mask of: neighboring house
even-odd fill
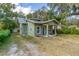
[[[74,27],[79,28],[79,13],[74,13],[72,14],[66,18],[68,20],[69,24],[72,24],[68,27]]]
[[[58,23],[54,20],[49,20],[45,21],[38,19],[34,20],[36,19],[30,19],[20,18],[18,19],[20,26],[20,34],[23,35],[36,36],[44,36],[48,37],[49,36],[56,35],[58,33],[56,31]]]
[[[79,15],[74,15],[76,14],[69,16],[66,18],[69,20],[79,20]]]

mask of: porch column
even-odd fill
[[[20,35],[22,35],[22,23],[20,23]]]
[[[46,37],[48,37],[48,25],[46,25]]]
[[[55,28],[55,35],[57,35],[56,28],[56,26],[54,26]]]

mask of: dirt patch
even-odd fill
[[[39,51],[37,46],[35,44],[31,43],[27,43],[26,45],[29,50],[30,54],[33,56],[42,56],[45,55],[43,56],[48,55],[44,52],[41,52]]]
[[[79,38],[78,40],[79,36],[77,35],[64,35],[60,36],[52,37],[51,39],[47,38],[42,38],[44,39],[40,38],[37,40],[40,42],[39,46],[39,50],[43,51],[47,53],[48,53],[48,55],[62,56],[64,55],[65,56],[70,56],[77,55],[78,57],[79,53]]]
[[[17,49],[18,51],[17,44],[13,44],[9,49],[8,53],[6,54],[11,56],[16,55]]]
[[[35,44],[29,43],[26,44],[26,47],[23,48],[22,49],[20,49],[17,47],[17,44],[14,44],[9,48],[9,51],[7,53],[8,56],[42,56],[42,55],[46,55],[45,53],[42,52],[39,52],[38,48],[37,47]],[[24,48],[27,48],[27,49]],[[28,50],[27,50],[28,49]]]

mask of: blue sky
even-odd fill
[[[25,8],[29,6],[33,9],[31,10],[37,10],[44,6],[48,6],[47,5],[46,3],[19,3],[20,6]]]
[[[15,10],[12,10],[16,12],[20,12],[20,11],[27,15],[27,14],[32,13],[37,10],[43,7],[44,6],[48,7],[47,6],[47,4],[45,3],[19,3],[15,4],[16,6]]]

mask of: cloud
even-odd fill
[[[31,7],[30,6],[26,8],[24,8],[22,7],[21,11],[25,14],[31,13],[32,11]]]
[[[47,7],[48,10],[51,10],[49,9],[51,8]]]
[[[25,7],[20,6],[19,4],[15,4],[16,6],[16,8],[12,11],[15,12],[19,12],[17,13],[22,12],[26,15],[30,13],[33,13],[31,6]]]

